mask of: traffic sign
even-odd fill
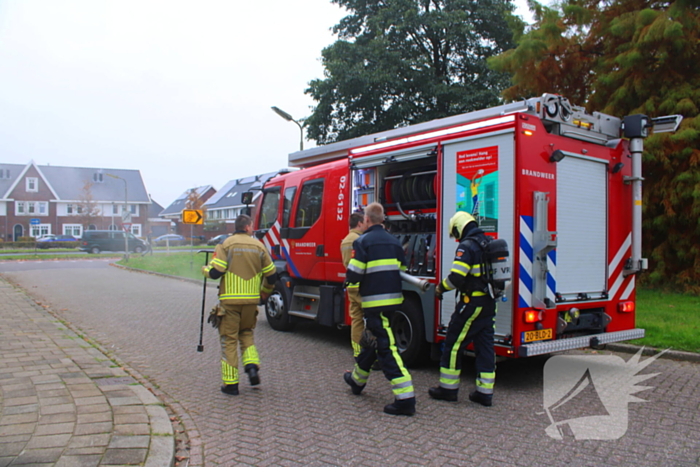
[[[182,222],[186,224],[195,224],[199,225],[203,224],[203,210],[182,210]]]
[[[122,213],[122,222],[125,223],[130,223],[132,219],[132,215],[131,211],[127,210],[123,210]]]
[[[36,218],[32,218],[31,220],[30,218],[30,225],[39,225],[40,223],[40,219]]]
[[[131,231],[132,223],[123,223],[123,227],[124,231],[129,232]]]

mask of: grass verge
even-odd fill
[[[150,255],[142,256],[131,256],[128,262],[121,260],[117,262],[117,264],[137,269],[165,274],[193,279],[202,280],[201,268],[204,264],[205,260],[205,254],[199,254],[195,252],[179,252],[175,253]],[[212,255],[209,255],[210,260]]]
[[[668,348],[699,353],[700,349],[700,296],[669,293],[645,289],[637,289],[637,327],[646,329],[646,338],[630,341],[631,344],[642,345],[664,349]]]

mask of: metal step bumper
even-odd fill
[[[551,353],[556,352],[583,348],[617,342],[643,338],[646,330],[637,328],[629,330],[597,334],[593,335],[553,340],[522,345],[519,349],[518,354],[521,357],[526,357]]]

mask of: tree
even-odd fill
[[[311,81],[306,91],[317,103],[312,114],[305,122],[308,137],[322,144],[487,107],[499,103],[499,94],[508,84],[508,74],[488,69],[486,59],[514,46],[512,28],[522,31],[523,22],[512,14],[514,8],[510,0],[331,0],[351,12],[332,29],[340,39],[322,51],[325,78]]]
[[[89,229],[91,224],[94,224],[101,214],[101,211],[97,203],[94,199],[92,191],[93,184],[90,180],[85,180],[79,195],[77,209],[79,219],[85,230]]]
[[[188,190],[187,197],[185,203],[185,209],[192,210],[199,210],[206,211],[206,206],[204,204],[205,200],[203,200],[199,193],[197,188],[193,188]]]
[[[530,31],[519,38],[517,48],[492,59],[490,63],[496,70],[513,73],[513,85],[504,92],[504,97],[511,99],[554,92],[573,97],[572,101],[589,109],[621,116],[640,113],[653,117],[680,113],[685,119],[676,135],[660,134],[646,139],[643,159],[644,177],[644,254],[651,259],[650,274],[642,279],[654,286],[672,287],[691,292],[700,292],[700,170],[700,60],[700,4],[691,0],[662,1],[650,0],[567,0],[556,10],[534,4],[537,22]]]

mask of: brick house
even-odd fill
[[[148,219],[148,208],[151,203],[139,170],[63,167],[46,165],[40,166],[31,161],[27,164],[0,164],[0,238],[8,241],[24,237],[37,237],[48,234],[65,234],[80,237],[84,230],[122,230],[122,214],[126,209],[131,215],[131,232],[137,236],[142,236]]]

